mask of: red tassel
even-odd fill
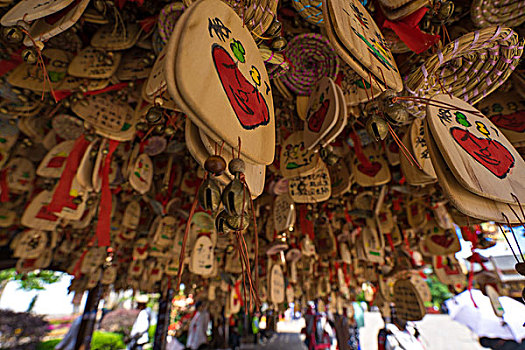
[[[66,161],[66,164],[54,193],[51,203],[48,205],[48,209],[52,212],[60,212],[65,206],[70,204],[70,197],[69,193],[74,177],[77,173],[78,167],[85,152],[90,143],[84,137],[82,134],[76,141]]]
[[[111,191],[109,187],[109,176],[111,160],[112,155],[118,146],[119,142],[115,140],[109,140],[109,149],[104,160],[104,163],[101,174],[102,178],[101,197],[99,207],[98,219],[96,232],[96,236],[98,240],[98,246],[110,246],[110,227],[112,203],[112,198]]]

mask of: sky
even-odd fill
[[[70,315],[73,311],[73,307],[72,300],[74,295],[72,293],[68,295],[68,289],[72,277],[66,274],[64,274],[59,282],[53,284],[47,285],[45,290],[39,291],[26,291],[18,290],[18,286],[16,282],[10,282],[6,285],[5,289],[0,298],[0,309],[9,309],[18,312],[26,311],[33,297],[38,294],[37,300],[32,311],[37,314],[56,315]],[[80,309],[83,310],[83,306],[85,302],[86,296],[85,294]]]

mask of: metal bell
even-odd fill
[[[205,210],[209,210],[213,212],[217,211],[220,205],[221,199],[221,193],[220,188],[215,179],[207,177],[200,186],[197,194],[199,203],[201,207]]]
[[[215,227],[217,234],[222,235],[231,233],[232,231],[226,224],[226,220],[228,216],[228,213],[224,210],[223,210],[216,216],[215,221]]]
[[[375,141],[384,140],[388,134],[388,129],[387,122],[382,118],[376,115],[374,115],[368,119],[366,123],[366,129],[368,133]]]
[[[244,209],[248,208],[248,201],[250,195],[248,189],[240,179],[238,175],[225,187],[222,193],[222,202],[226,211],[231,215],[241,215]],[[243,202],[243,197],[244,199],[244,205]]]
[[[396,103],[387,104],[384,108],[384,114],[387,119],[393,124],[399,126],[405,125],[409,124],[411,120],[409,112],[400,104]]]
[[[378,113],[381,108],[381,102],[378,100],[374,100],[369,102],[368,102],[365,107],[365,112],[366,116],[371,117],[376,114]]]
[[[271,49],[274,51],[280,52],[283,51],[286,47],[288,42],[287,41],[284,37],[276,37],[271,43]]]
[[[149,109],[145,117],[145,118],[149,124],[156,124],[160,122],[162,120],[163,116],[163,109],[159,107],[154,106]]]
[[[26,48],[28,49],[24,49],[21,54],[22,58],[26,63],[31,64],[36,64],[38,57],[38,55],[35,49],[33,48]]]
[[[439,20],[444,21],[450,18],[450,17],[454,12],[454,3],[451,1],[442,1],[436,16]]]
[[[17,43],[21,42],[24,37],[24,35],[20,29],[16,27],[5,27],[3,30],[3,37],[10,43]]]
[[[225,224],[226,227],[234,231],[242,231],[247,229],[249,225],[249,217],[247,212],[244,212],[242,219],[242,220],[240,215],[229,215],[226,217]],[[241,221],[242,221],[242,227],[241,225]]]

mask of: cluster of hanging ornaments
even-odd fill
[[[365,282],[376,287],[362,289],[387,314],[389,302],[395,302],[398,315],[408,320],[421,320],[429,293],[421,276],[424,265],[432,265],[435,276],[456,292],[465,288],[464,268],[454,255],[460,248],[454,224],[462,227],[463,237],[473,243],[472,263],[484,264],[480,251],[494,244],[479,222],[492,221],[506,225],[505,234],[525,221],[524,147],[525,143],[525,76],[522,65],[524,8],[516,2],[481,0],[454,4],[449,1],[302,1],[235,1],[203,0],[182,2],[82,0],[48,1],[0,1],[1,47],[0,88],[0,247],[13,258],[20,273],[42,268],[64,270],[76,276],[69,289],[80,292],[101,283],[118,290],[130,288],[164,292],[182,282],[200,297],[216,300],[230,314],[264,301],[278,309],[287,301],[305,305],[307,300],[320,298],[339,311],[348,310]],[[522,263],[515,251],[518,272],[523,274]],[[487,293],[493,300],[498,291],[487,287]]]

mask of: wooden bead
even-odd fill
[[[234,174],[239,173],[244,173],[245,169],[245,164],[243,160],[239,158],[233,158],[230,162],[228,166],[230,173]]]
[[[223,173],[226,168],[226,163],[224,159],[220,156],[216,155],[211,155],[213,156],[208,157],[204,163],[204,167],[207,171],[216,175],[219,175]]]

